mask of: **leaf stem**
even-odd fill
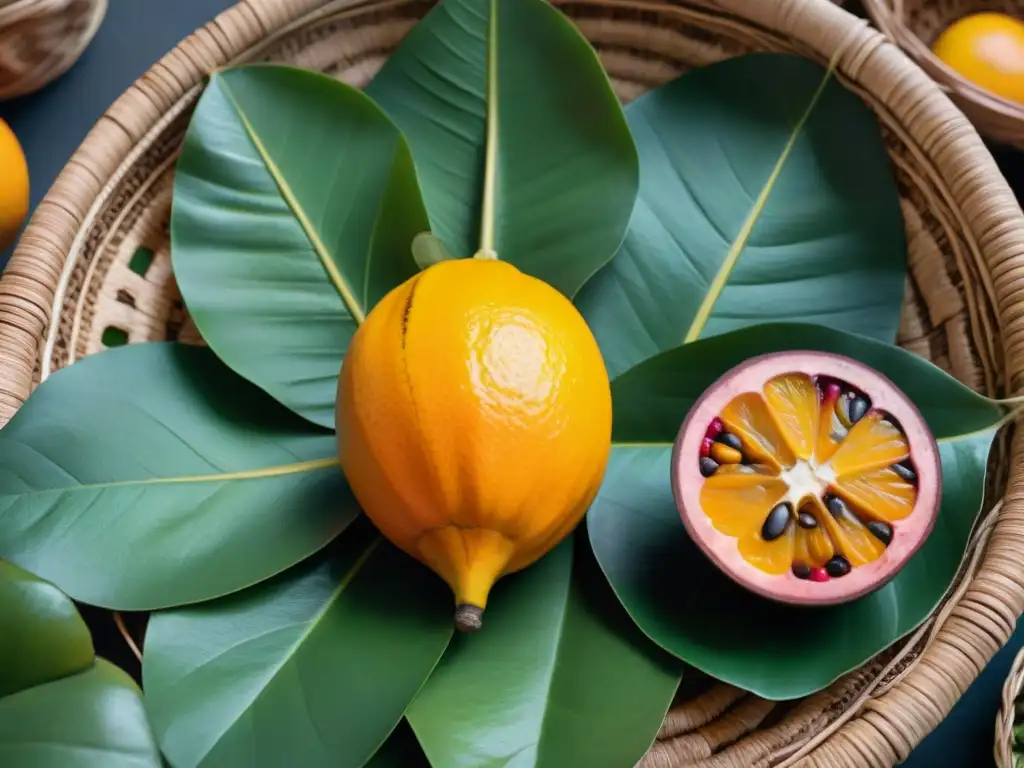
[[[490,0],[490,13],[488,39],[487,80],[486,96],[487,100],[487,115],[485,161],[480,232],[480,246],[474,258],[491,259],[498,259],[495,247],[495,218],[498,146],[498,110],[497,87],[498,59],[498,0]]]

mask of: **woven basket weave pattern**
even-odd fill
[[[994,752],[995,763],[997,768],[1014,768],[1013,747],[1013,732],[1016,716],[1015,702],[1024,690],[1024,647],[1016,656],[1003,686],[1001,703],[996,722]]]
[[[996,140],[1024,147],[1024,105],[1005,100],[965,79],[939,60],[930,49],[940,33],[955,21],[971,13],[993,11],[1024,19],[1024,0],[863,0],[865,8],[874,23],[913,58],[950,96],[972,121],[981,133]]]
[[[16,97],[41,89],[62,74],[76,61],[93,38],[106,12],[108,0],[0,0],[0,100]]]
[[[0,423],[9,418],[39,379],[101,348],[118,331],[134,342],[172,338],[202,344],[181,303],[170,268],[168,229],[174,162],[205,72],[233,61],[274,60],[319,70],[358,87],[365,85],[407,31],[432,5],[424,0],[247,0],[183,42],[121,98],[95,128],[36,212],[0,285]],[[931,360],[977,391],[992,395],[1018,390],[1024,365],[1024,222],[1015,199],[970,125],[929,80],[877,32],[825,0],[704,0],[670,5],[662,0],[555,0],[593,43],[624,102],[692,68],[754,50],[792,51],[824,63],[836,58],[838,78],[876,110],[899,181],[911,264],[898,343]],[[690,673],[654,747],[641,763],[645,768],[798,766],[825,768],[894,765],[940,721],[1011,632],[1024,604],[1024,475],[1010,473],[1012,453],[1021,467],[1021,438],[1001,441],[994,450],[984,514],[953,590],[940,610],[913,635],[817,695],[780,705]]]

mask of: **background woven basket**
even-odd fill
[[[409,28],[431,7],[428,0],[244,0],[169,53],[111,107],[67,166],[35,213],[0,283],[0,424],[8,419],[40,379],[109,343],[172,339],[200,343],[175,286],[169,258],[168,224],[175,159],[205,74],[232,61],[277,60],[321,71],[363,87]],[[931,360],[977,391],[992,395],[1018,392],[1024,382],[1024,215],[975,130],[930,79],[880,33],[831,2],[815,0],[555,0],[595,45],[624,102],[697,66],[755,50],[793,51],[822,63],[836,58],[838,78],[876,110],[899,181],[908,240],[910,270],[899,340],[904,347]],[[985,509],[957,581],[941,608],[920,630],[819,694],[780,705],[690,673],[643,767],[890,766],[903,758],[941,719],[1011,633],[1024,604],[1024,442],[1019,435],[996,444]]]
[[[997,768],[1014,768],[1013,746],[1013,730],[1015,719],[1015,700],[1024,690],[1024,648],[1022,648],[1015,658],[1003,687],[1001,704],[996,720],[994,755]]]
[[[75,63],[95,35],[104,17],[108,4],[107,0],[0,0],[0,101],[36,91],[56,79]]]
[[[975,125],[981,134],[1024,149],[1024,105],[1007,100],[965,79],[931,53],[931,46],[942,31],[959,18],[978,11],[999,11],[1024,19],[1024,0],[862,0],[865,9],[874,23],[924,69],[965,113]]]

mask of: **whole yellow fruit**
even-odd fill
[[[1024,22],[1007,14],[992,12],[971,14],[959,20],[946,29],[935,42],[932,49],[935,55],[962,76],[976,85],[1008,100],[1024,103]]]
[[[28,214],[29,202],[29,177],[27,163],[21,147],[15,135],[7,123],[0,119],[0,251],[5,250],[14,240]]]
[[[506,262],[474,258],[443,261],[427,268],[387,294],[369,314],[349,345],[339,381],[336,414],[340,460],[354,494],[370,519],[386,538],[441,576],[454,592],[457,625],[463,632],[479,629],[492,585],[502,576],[529,566],[566,537],[579,522],[599,490],[610,452],[612,414],[609,378],[595,339],[574,304],[548,284],[525,274]]]

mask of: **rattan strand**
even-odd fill
[[[124,329],[132,342],[169,338],[202,343],[177,293],[170,267],[167,227],[174,160],[204,73],[233,61],[272,59],[320,70],[359,87],[366,84],[404,34],[431,4],[420,0],[246,0],[182,42],[117,101],[95,127],[36,211],[0,283],[0,423],[7,420],[37,382],[56,369],[103,348],[104,329]],[[908,238],[910,272],[898,341],[902,346],[933,361],[978,391],[995,394],[1020,390],[1024,360],[1024,216],[975,131],[928,77],[883,37],[824,0],[714,0],[669,4],[663,0],[556,0],[594,44],[624,102],[691,68],[753,50],[790,51],[826,62],[838,54],[837,77],[877,111],[898,177]],[[1024,476],[1021,437],[996,446],[986,509],[957,580],[940,610],[910,637],[803,702],[777,705],[721,684],[709,684],[702,693],[681,694],[643,768],[732,768],[893,765],[938,723],[1010,633],[1024,605]],[[128,266],[140,247],[153,253],[152,266],[141,275]]]
[[[50,83],[66,71],[78,60],[97,32],[107,10],[108,0],[0,0],[0,101],[37,91]]]
[[[1016,699],[1024,690],[1024,647],[1016,655],[1003,687],[1001,703],[996,719],[994,750],[994,757],[997,768],[1014,768],[1013,745],[1013,729],[1016,717]]]
[[[1024,19],[1024,0],[863,0],[863,4],[873,22],[921,66],[968,116],[984,136],[1024,148],[1024,105],[1003,98],[961,76],[932,53],[931,46],[942,31],[959,18],[978,11],[1000,11]]]

